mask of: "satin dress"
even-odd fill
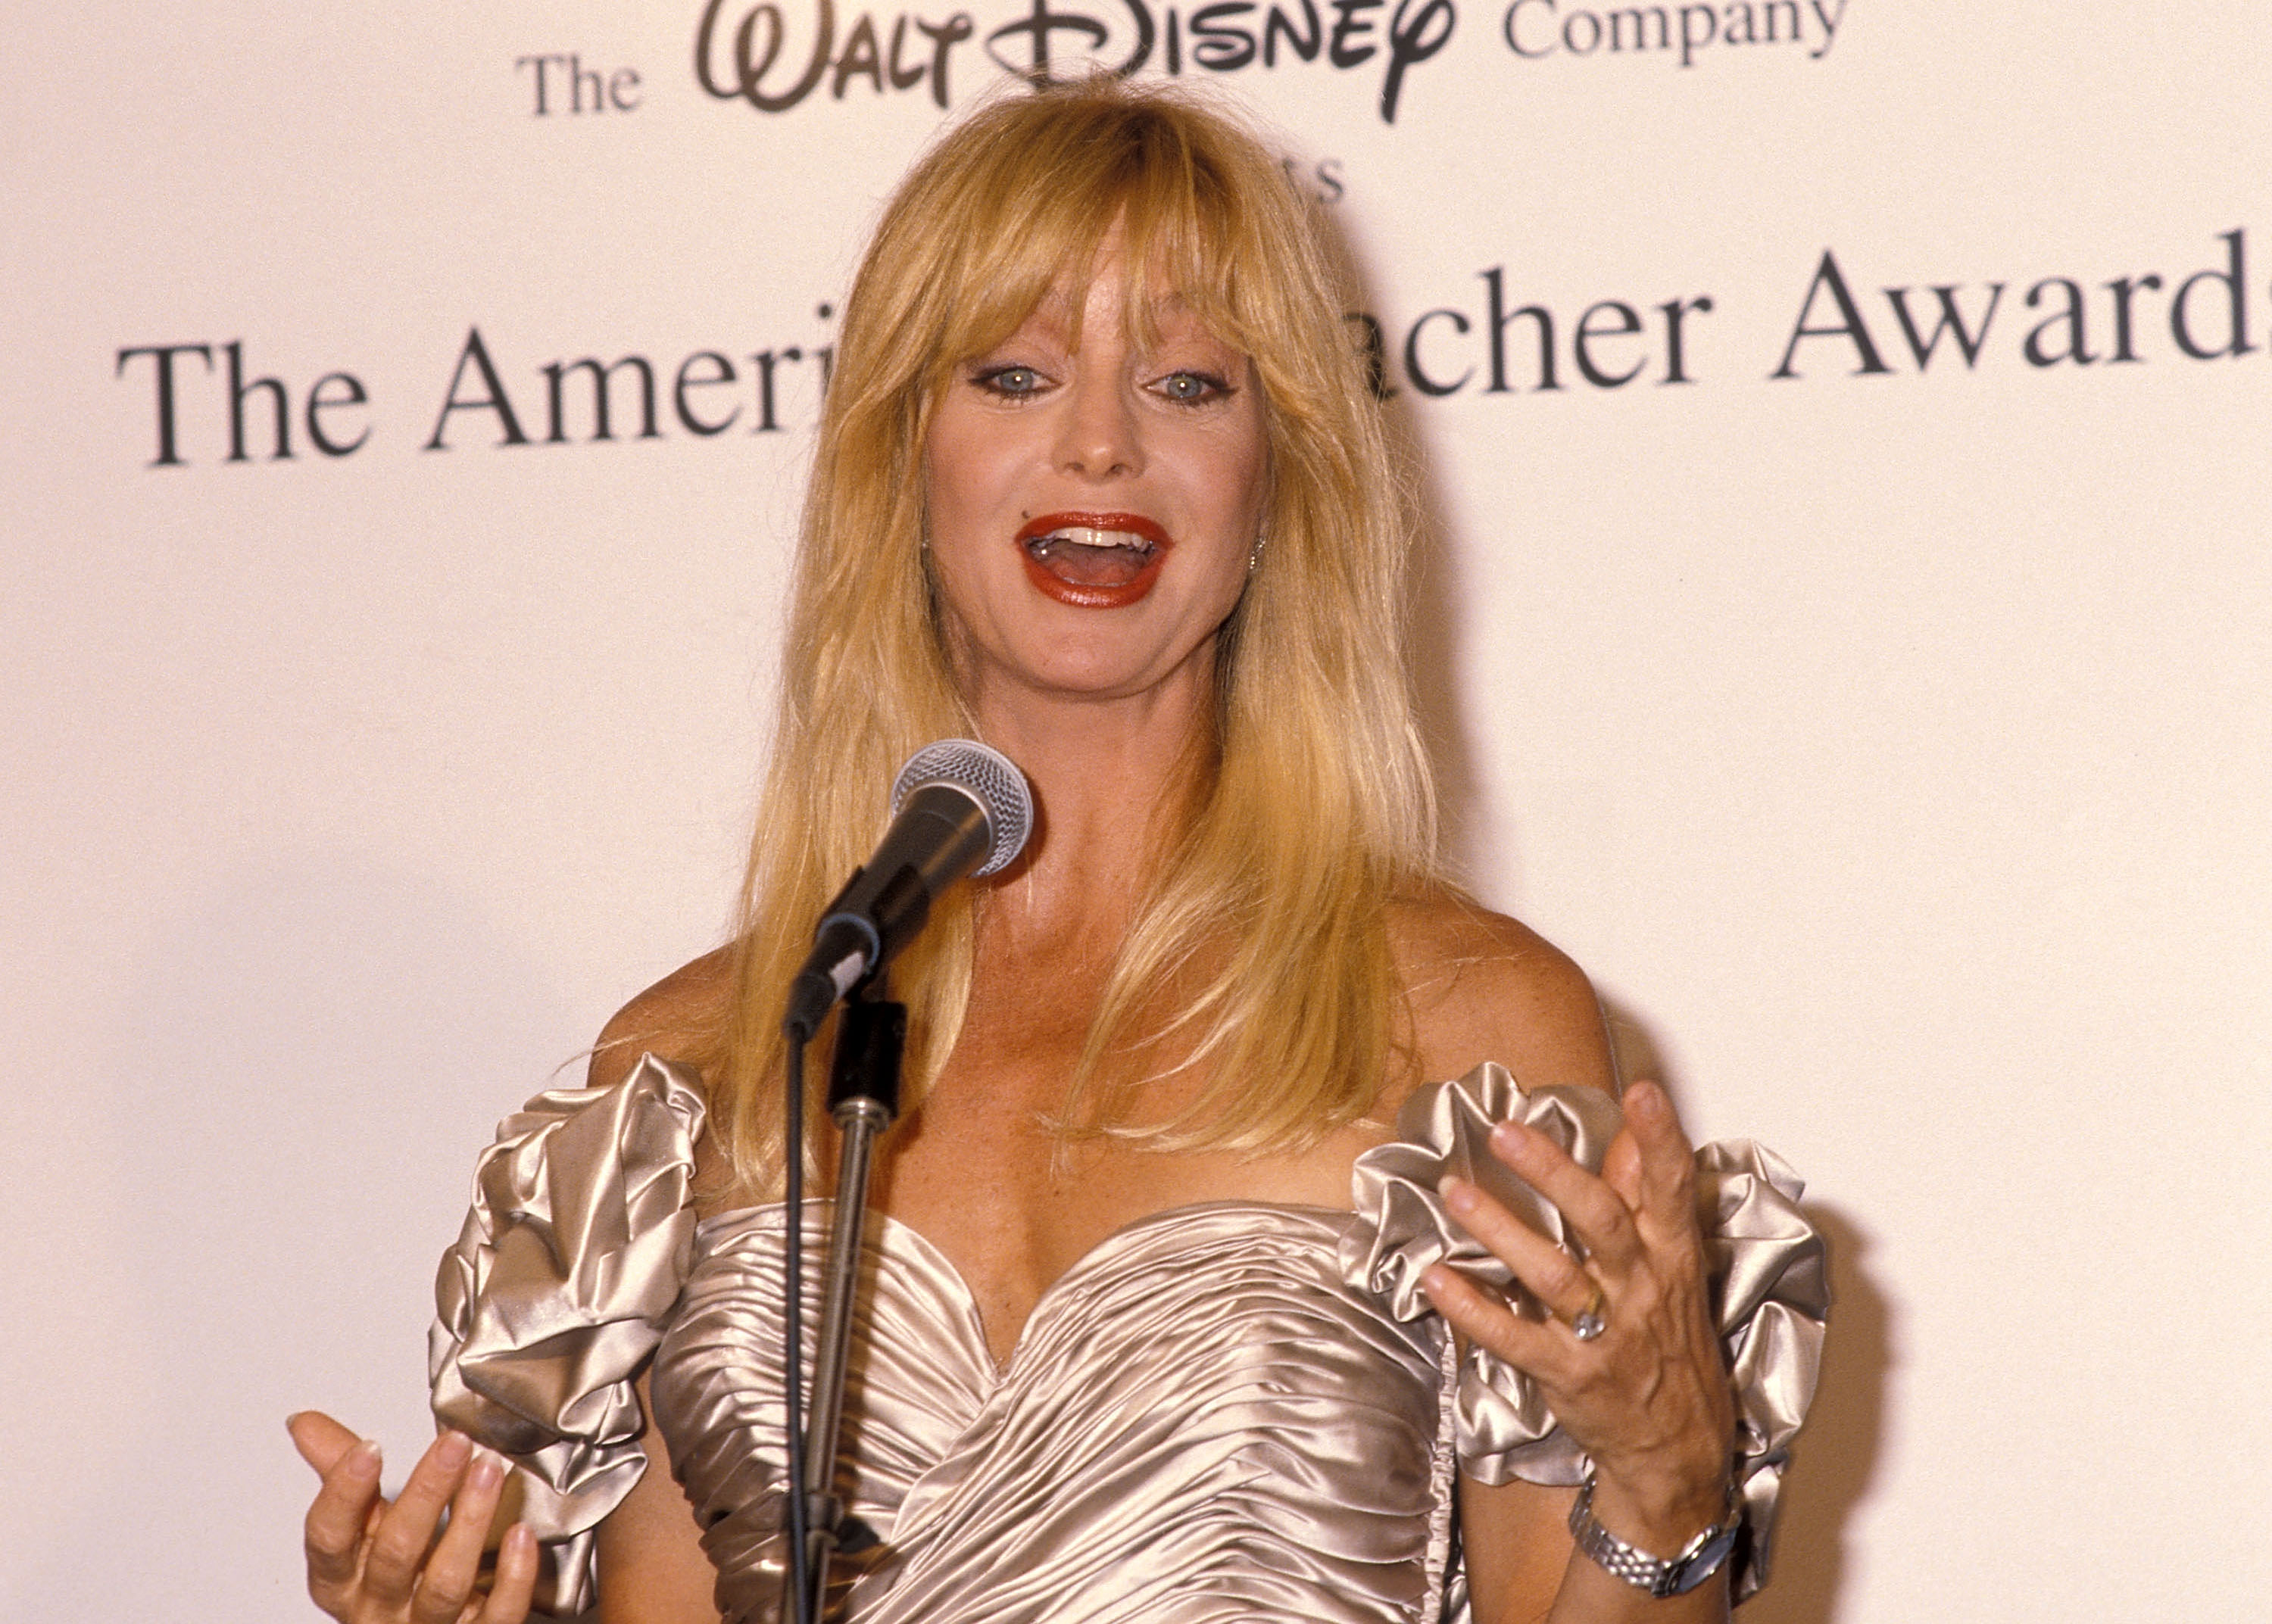
[[[1475,1348],[1462,1360],[1417,1285],[1421,1270],[1442,1258],[1541,1314],[1503,1266],[1457,1229],[1435,1192],[1445,1172],[1472,1178],[1558,1240],[1561,1215],[1487,1152],[1490,1127],[1518,1116],[1597,1167],[1620,1114],[1598,1090],[1520,1087],[1498,1066],[1415,1094],[1391,1142],[1358,1158],[1349,1210],[1222,1201],[1155,1213],[1110,1234],[1048,1288],[1003,1366],[990,1354],[973,1295],[947,1257],[908,1225],[874,1217],[854,1335],[837,1491],[879,1543],[832,1564],[831,1617],[873,1624],[1220,1624],[1265,1619],[1349,1624],[1466,1619],[1455,1479],[1574,1485],[1588,1468],[1526,1377]],[[690,1196],[704,1103],[692,1075],[650,1057],[616,1088],[549,1092],[505,1121],[478,1168],[474,1210],[441,1268],[430,1355],[436,1415],[513,1459],[545,1560],[539,1605],[566,1616],[593,1605],[594,1529],[645,1470],[635,1377],[648,1371],[654,1414],[718,1574],[714,1599],[729,1624],[775,1620],[783,1559],[780,1311],[784,1209],[776,1203],[698,1218]],[[1822,1242],[1797,1207],[1801,1184],[1773,1154],[1743,1142],[1699,1151],[1720,1322],[1739,1397],[1742,1595],[1762,1580],[1781,1468],[1812,1391],[1827,1304]],[[806,1324],[817,1321],[826,1203],[804,1213]]]

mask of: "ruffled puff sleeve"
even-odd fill
[[[504,1121],[477,1165],[473,1203],[458,1243],[444,1255],[436,1282],[437,1317],[429,1339],[433,1409],[440,1424],[459,1429],[515,1463],[520,1516],[541,1542],[537,1611],[569,1617],[595,1604],[591,1561],[598,1522],[625,1498],[644,1471],[643,1419],[632,1384],[667,1326],[691,1262],[696,1216],[690,1194],[705,1108],[694,1074],[646,1055],[624,1082],[607,1089],[548,1091]]]
[[[1378,1293],[1400,1320],[1434,1312],[1418,1284],[1424,1270],[1441,1260],[1506,1297],[1517,1313],[1543,1321],[1546,1311],[1502,1263],[1459,1228],[1437,1192],[1446,1173],[1470,1180],[1549,1239],[1571,1244],[1561,1212],[1491,1153],[1487,1138],[1496,1123],[1512,1118],[1551,1138],[1589,1170],[1597,1170],[1623,1120],[1618,1105],[1599,1089],[1553,1086],[1524,1091],[1503,1067],[1487,1063],[1462,1078],[1416,1091],[1399,1114],[1398,1140],[1361,1155],[1354,1173],[1356,1220],[1342,1243],[1341,1266],[1351,1285]],[[1814,1393],[1828,1300],[1824,1241],[1798,1209],[1804,1182],[1774,1153],[1747,1140],[1708,1144],[1695,1151],[1700,1206],[1718,1330],[1731,1373],[1738,1413],[1737,1474],[1745,1537],[1739,1541],[1731,1583],[1738,1601],[1756,1591],[1768,1577],[1771,1524],[1789,1448]],[[1582,1481],[1589,1463],[1561,1429],[1529,1377],[1472,1344],[1461,1365],[1454,1392],[1455,1445],[1464,1472],[1488,1485],[1519,1479],[1563,1487]]]

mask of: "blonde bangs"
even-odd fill
[[[843,332],[847,353],[868,339],[904,360],[888,381],[933,395],[953,366],[1000,345],[1057,289],[1085,286],[1105,240],[1117,226],[1124,264],[1141,267],[1153,294],[1177,296],[1224,341],[1257,358],[1288,346],[1285,267],[1304,265],[1302,208],[1268,154],[1216,112],[1193,116],[1192,98],[1109,81],[995,101],[957,128],[913,172],[883,220],[861,275],[874,286],[874,333]],[[1293,303],[1329,309],[1337,291],[1305,277]],[[1151,341],[1152,302],[1134,299],[1124,304],[1140,340]],[[1074,301],[1066,310],[1076,344],[1082,307]]]

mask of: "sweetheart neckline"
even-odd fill
[[[1315,1218],[1332,1227],[1355,1216],[1355,1209],[1246,1198],[1222,1198],[1182,1203],[1134,1218],[1107,1233],[1079,1255],[1038,1292],[1010,1344],[1006,1358],[996,1360],[977,1295],[960,1269],[944,1249],[909,1223],[871,1209],[867,1218],[887,1233],[896,1233],[953,1285],[959,1307],[967,1312],[978,1337],[978,1348],[997,1382],[1013,1371],[1044,1309],[1079,1277],[1092,1271],[1138,1235],[1168,1221],[1188,1222],[1198,1214],[1227,1211]],[[787,1203],[775,1202],[736,1208],[698,1221],[696,1243],[706,1255],[713,1234],[734,1224],[745,1228],[787,1213]],[[833,1209],[833,1199],[807,1197],[803,1203],[808,1211]],[[828,1229],[817,1225],[809,1230],[808,1252],[815,1241],[825,1241]]]

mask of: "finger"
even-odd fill
[[[1629,1126],[1623,1126],[1613,1138],[1604,1156],[1599,1175],[1631,1211],[1639,1212],[1645,1196],[1643,1159],[1640,1142]]]
[[[1502,1298],[1471,1281],[1454,1268],[1440,1263],[1431,1266],[1422,1276],[1423,1289],[1455,1332],[1517,1367],[1556,1385],[1565,1374],[1570,1355],[1566,1333],[1523,1318]]]
[[[1629,1087],[1625,1100],[1627,1130],[1638,1150],[1640,1160],[1640,1199],[1636,1207],[1657,1234],[1688,1234],[1698,1229],[1694,1151],[1681,1128],[1668,1095],[1659,1084],[1644,1080]]]
[[[321,1476],[327,1476],[341,1458],[360,1441],[357,1434],[323,1412],[303,1411],[287,1417],[286,1426],[299,1455]]]
[[[459,1486],[471,1454],[470,1441],[463,1434],[445,1431],[423,1454],[378,1527],[365,1559],[364,1589],[388,1606],[400,1607],[408,1602],[446,1505]]]
[[[515,1523],[509,1529],[500,1545],[492,1588],[478,1616],[478,1624],[522,1624],[531,1604],[539,1566],[537,1543],[531,1530],[525,1523]]]
[[[1568,1322],[1594,1304],[1599,1290],[1596,1278],[1567,1252],[1526,1224],[1469,1181],[1447,1175],[1439,1190],[1454,1217],[1470,1235],[1500,1258],[1550,1312]]]
[[[474,1454],[451,1505],[449,1524],[427,1557],[416,1587],[411,1617],[421,1624],[450,1624],[460,1616],[477,1583],[487,1533],[501,1495],[504,1468],[497,1456],[483,1449]]]
[[[1493,1129],[1490,1142],[1494,1154],[1555,1205],[1588,1252],[1621,1269],[1628,1263],[1639,1247],[1629,1208],[1606,1183],[1580,1166],[1553,1140],[1518,1122],[1505,1121]]]
[[[361,1547],[370,1516],[377,1505],[381,1459],[377,1444],[368,1440],[355,1442],[327,1474],[306,1516],[303,1532],[310,1591],[323,1605],[324,1597],[353,1582],[359,1569]]]

